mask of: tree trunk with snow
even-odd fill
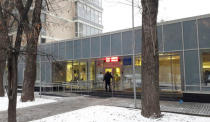
[[[26,66],[24,74],[23,88],[22,92],[21,99],[23,102],[30,101],[34,100],[34,89],[36,78],[36,68],[37,52],[37,48],[39,37],[39,36],[41,29],[41,20],[40,18],[42,6],[42,0],[36,0],[35,3],[35,7],[33,12],[32,21],[32,26],[29,25],[29,22],[25,27],[25,31],[27,39],[26,58]]]
[[[160,113],[159,94],[159,61],[157,33],[157,22],[158,4],[158,0],[141,0],[143,12],[142,15],[142,66],[141,70],[142,72],[142,91],[141,96],[142,112],[141,114],[145,117],[160,117],[161,111]]]

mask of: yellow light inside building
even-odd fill
[[[116,69],[116,73],[119,77],[120,75],[120,68],[118,66]]]
[[[66,72],[66,82],[71,82],[72,80],[72,63],[67,63]]]
[[[137,57],[135,60],[135,66],[141,66],[141,57]]]
[[[210,68],[210,62],[204,62],[203,64],[203,68],[206,69]]]

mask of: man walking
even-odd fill
[[[110,83],[111,79],[113,79],[113,77],[109,71],[107,71],[104,76],[103,81],[105,81],[105,88],[107,93],[107,86],[109,86],[109,92],[111,92],[111,88]]]

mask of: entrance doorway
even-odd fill
[[[104,75],[106,72],[110,72],[112,74],[113,78],[113,81],[112,79],[111,84],[112,90],[117,91],[121,90],[122,88],[121,72],[121,68],[119,67],[113,67],[111,68],[104,68]]]

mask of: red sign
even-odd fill
[[[119,57],[106,57],[105,60],[105,62],[109,63],[110,62],[118,62],[119,61]]]

